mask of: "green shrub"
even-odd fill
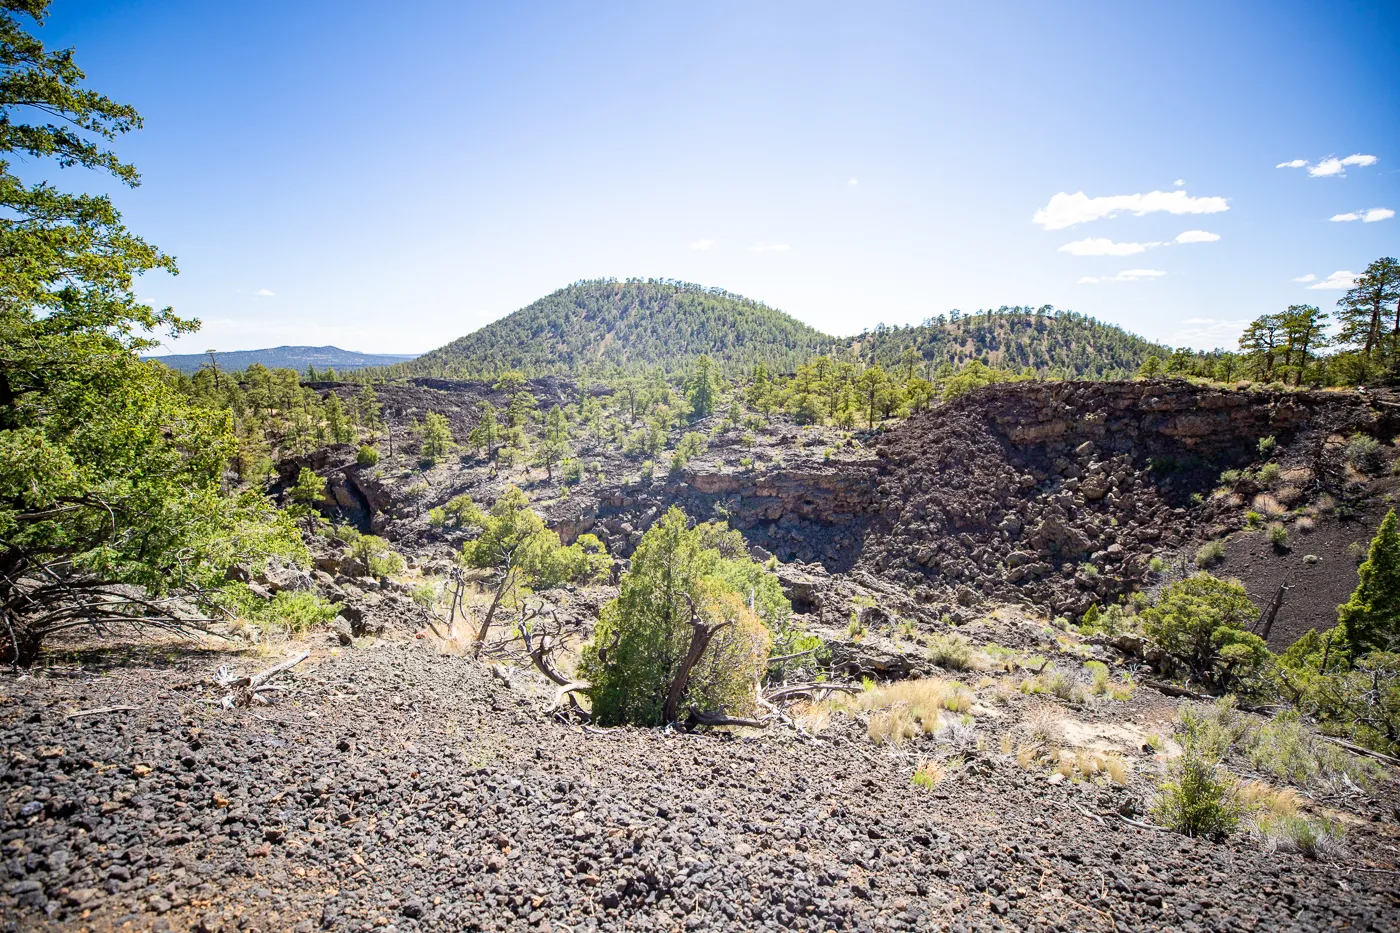
[[[1270,543],[1277,549],[1282,549],[1286,547],[1289,537],[1287,528],[1282,523],[1274,523],[1268,528],[1267,537]]]
[[[445,510],[441,507],[436,507],[429,510],[427,521],[429,526],[433,528],[441,528],[446,524],[447,518]]]
[[[1220,474],[1220,482],[1226,486],[1233,486],[1240,481],[1242,475],[1240,470],[1236,469],[1227,469]]]
[[[379,453],[376,447],[366,445],[362,445],[357,453],[356,462],[360,467],[373,467],[377,465],[379,461]]]
[[[440,586],[432,582],[423,582],[413,588],[410,595],[414,603],[425,609],[431,610],[437,603],[441,593]]]
[[[1263,639],[1245,630],[1259,616],[1242,585],[1233,581],[1224,581],[1202,572],[1166,587],[1152,606],[1144,610],[1144,632],[1151,642],[1184,667],[1191,676],[1203,683],[1225,689],[1241,685],[1249,688],[1262,672],[1270,657]]]
[[[578,672],[589,681],[594,719],[603,724],[661,725],[667,719],[666,696],[682,672],[682,662],[693,641],[692,612],[704,626],[719,627],[685,680],[675,714],[677,719],[692,707],[706,712],[721,709],[739,716],[753,709],[755,684],[769,657],[770,637],[759,599],[734,584],[765,572],[742,552],[728,557],[721,550],[734,544],[725,529],[702,526],[688,530],[685,514],[673,506],[643,537],[620,584],[619,596],[603,608],[593,640],[584,650]],[[781,589],[773,579],[774,589],[781,600]]]
[[[1225,552],[1224,542],[1219,541],[1211,541],[1204,544],[1195,552],[1195,566],[1203,569],[1216,563],[1223,559]]]
[[[1281,815],[1265,814],[1254,819],[1254,832],[1269,852],[1277,851],[1300,854],[1309,859],[1317,859],[1341,854],[1345,832],[1340,825],[1326,819],[1314,820],[1296,815]]]
[[[1356,434],[1346,443],[1346,455],[1348,460],[1355,468],[1364,472],[1373,472],[1379,469],[1383,461],[1382,446],[1378,440],[1368,435]]]
[[[1172,762],[1159,788],[1151,813],[1158,823],[1176,832],[1192,837],[1222,838],[1237,830],[1240,819],[1240,808],[1233,796],[1234,783],[1226,771],[1200,750],[1189,747],[1185,753]]]
[[[562,470],[562,481],[567,486],[576,485],[582,481],[583,475],[583,465],[581,461],[577,459],[570,459],[564,462]]]
[[[1272,488],[1278,485],[1282,477],[1282,469],[1279,464],[1271,462],[1264,465],[1257,471],[1256,480],[1259,485],[1268,488]]]
[[[973,650],[965,638],[956,634],[936,634],[928,640],[928,656],[933,663],[948,670],[966,670],[973,665]]]
[[[1248,510],[1245,514],[1246,527],[1253,529],[1258,527],[1262,524],[1263,518],[1262,514],[1253,510]]]
[[[290,634],[296,634],[335,618],[341,608],[341,604],[330,602],[311,590],[281,590],[270,599],[259,598],[247,585],[235,583],[224,587],[214,599],[220,606],[238,618],[254,623],[264,631],[284,631]]]
[[[1277,446],[1276,438],[1273,436],[1268,436],[1258,440],[1258,451],[1260,456],[1267,458],[1273,455]]]

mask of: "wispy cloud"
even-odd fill
[[[1183,326],[1173,334],[1171,342],[1178,346],[1190,346],[1199,349],[1209,349],[1234,343],[1247,323],[1247,319],[1236,320],[1198,317],[1192,317],[1181,322]]]
[[[1309,273],[1302,276],[1294,278],[1292,281],[1299,283],[1308,283],[1316,280],[1316,274]]]
[[[1190,244],[1215,242],[1220,239],[1220,235],[1210,232],[1202,230],[1191,230],[1183,232],[1176,237],[1174,241],[1177,244]]]
[[[1183,189],[1170,192],[1158,191],[1135,194],[1091,198],[1081,191],[1074,194],[1060,192],[1053,196],[1045,207],[1036,211],[1031,220],[1046,230],[1056,230],[1125,213],[1141,216],[1151,213],[1164,212],[1177,215],[1218,213],[1229,210],[1227,199],[1220,197],[1191,197]]]
[[[701,239],[691,243],[691,249],[696,250],[705,251],[711,249],[714,244],[714,241],[710,239]]]
[[[1359,220],[1366,223],[1378,222],[1395,217],[1395,211],[1387,208],[1372,208],[1364,211],[1341,213],[1328,218],[1333,222],[1350,222]]]
[[[1348,289],[1354,285],[1356,276],[1352,271],[1334,271],[1327,279],[1306,286],[1312,290],[1337,290]]]
[[[1327,157],[1313,164],[1302,158],[1276,164],[1276,168],[1307,168],[1309,177],[1333,177],[1345,175],[1345,169],[1349,166],[1364,167],[1373,165],[1379,160],[1375,155],[1357,153],[1343,158],[1332,156]]]
[[[1178,179],[1173,182],[1176,187],[1183,187],[1186,183],[1184,179]]]
[[[848,179],[846,184],[849,186],[855,186],[859,184],[858,178],[852,177]]]
[[[1081,284],[1097,284],[1105,282],[1126,282],[1155,279],[1167,275],[1166,271],[1151,269],[1128,269],[1111,276],[1097,277],[1093,276],[1084,276],[1077,281]]]
[[[750,248],[755,252],[785,252],[790,250],[790,245],[786,244],[759,244]]]
[[[1058,251],[1078,256],[1127,256],[1141,253],[1160,244],[1156,243],[1117,242],[1105,238],[1087,238],[1062,245]]]
[[[262,297],[274,297],[275,293],[271,290],[264,288],[259,288],[254,293],[255,296]]]
[[[1169,242],[1156,241],[1143,243],[1135,242],[1116,242],[1107,238],[1087,238],[1064,244],[1058,251],[1078,256],[1116,256],[1121,257],[1139,254],[1156,247],[1186,244],[1214,242],[1220,240],[1220,235],[1201,230],[1185,231]]]

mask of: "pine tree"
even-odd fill
[[[1368,558],[1358,569],[1359,583],[1349,601],[1339,607],[1339,620],[1344,641],[1353,661],[1374,650],[1394,650],[1400,639],[1400,521],[1392,508],[1387,514],[1371,543]]]
[[[1392,257],[1383,257],[1372,262],[1351,288],[1338,302],[1338,310],[1335,315],[1341,325],[1340,342],[1360,347],[1364,356],[1369,360],[1374,351],[1381,346],[1388,317],[1391,310],[1387,306],[1400,300],[1400,264]],[[1392,342],[1400,339],[1400,305],[1396,305],[1393,331],[1390,336]]]
[[[372,385],[366,384],[362,389],[358,398],[357,411],[361,426],[373,433],[379,428],[382,409]]]
[[[546,469],[547,477],[552,480],[552,467],[570,454],[567,422],[560,406],[556,405],[547,414],[543,439],[536,451],[535,462]]]
[[[333,442],[339,444],[348,443],[353,440],[354,434],[347,422],[342,404],[337,394],[332,390],[328,395],[324,403],[328,433]]]
[[[457,447],[452,435],[449,421],[443,414],[428,412],[420,429],[421,438],[420,447],[420,459],[429,465],[434,465],[447,456]]]
[[[478,422],[469,435],[469,443],[476,448],[481,449],[488,459],[494,459],[501,435],[495,407],[488,401],[483,401],[478,404],[480,413]]]
[[[691,404],[692,416],[696,420],[707,417],[714,411],[719,390],[719,377],[714,364],[708,355],[702,354],[696,361],[685,388],[687,398]]]

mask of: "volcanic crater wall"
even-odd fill
[[[1321,450],[1326,437],[1370,430],[1395,420],[1360,393],[1221,390],[1180,381],[1025,383],[992,386],[907,421],[882,437],[873,458],[756,474],[691,472],[671,483],[620,490],[565,525],[572,534],[591,529],[607,538],[616,553],[629,554],[642,532],[673,502],[697,519],[725,518],[754,544],[785,560],[820,564],[833,573],[860,568],[899,582],[928,601],[989,595],[1031,600],[1057,611],[1081,613],[1090,603],[1114,600],[1147,582],[1151,556],[1177,550],[1218,517],[1222,505],[1207,498],[1222,470],[1256,461],[1259,439],[1273,435],[1281,448]]]

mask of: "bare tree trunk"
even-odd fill
[[[677,716],[679,703],[685,691],[691,671],[702,657],[714,635],[727,626],[733,624],[733,620],[728,620],[709,626],[701,620],[692,602],[691,604],[691,619],[692,633],[690,645],[669,688],[663,711],[663,718],[666,723],[674,722]]]

